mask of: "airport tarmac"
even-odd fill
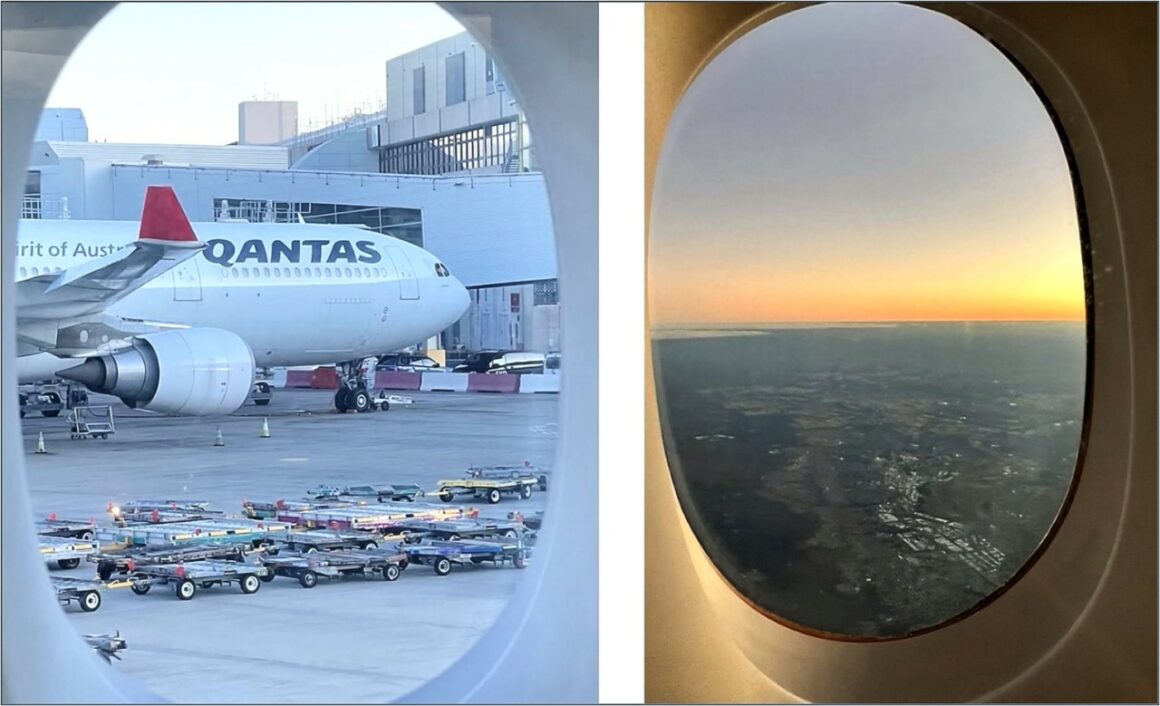
[[[415,403],[381,412],[342,415],[332,412],[333,391],[276,389],[269,407],[248,405],[227,418],[162,417],[114,405],[117,433],[108,440],[70,440],[66,419],[29,415],[23,425],[28,482],[36,515],[107,522],[106,504],[135,498],[207,500],[216,509],[239,513],[242,500],[296,499],[315,484],[416,483],[429,490],[442,478],[461,478],[467,466],[528,463],[553,468],[558,401],[555,395],[493,395],[474,393],[408,393]],[[185,603],[165,589],[138,596],[127,590],[106,591],[100,610],[85,614],[74,605],[64,609],[80,633],[120,632],[129,644],[115,668],[136,678],[160,697],[181,702],[369,702],[399,698],[449,667],[500,615],[523,571],[486,565],[437,577],[429,567],[411,566],[396,583],[354,578],[303,589],[294,579],[277,578],[250,596],[233,587],[208,589]],[[537,491],[526,501],[507,494],[498,505],[462,498],[454,504],[479,508],[483,516],[504,517],[509,512],[543,510],[547,494]],[[68,571],[51,570],[53,575],[87,577],[95,574],[93,563]],[[38,432],[44,432],[48,455],[34,455]],[[270,438],[259,438],[262,416],[269,416]],[[212,446],[220,425],[225,447]],[[93,405],[111,400],[94,395]]]

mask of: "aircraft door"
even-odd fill
[[[192,258],[172,270],[174,301],[202,301],[201,277],[196,258]]]
[[[386,247],[388,257],[394,265],[397,273],[400,290],[400,298],[404,300],[416,300],[420,298],[418,283],[413,265],[404,251],[395,247]]]

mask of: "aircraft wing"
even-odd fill
[[[167,186],[151,186],[147,189],[138,239],[133,243],[103,257],[84,262],[58,274],[41,275],[17,283],[17,319],[62,319],[98,313],[120,299],[198,253],[206,245],[198,240],[171,187]]]

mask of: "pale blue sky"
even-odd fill
[[[311,121],[347,114],[364,105],[376,107],[385,100],[385,66],[386,60],[464,30],[452,17],[432,3],[123,3],[112,10],[88,35],[66,65],[47,102],[50,107],[80,107],[85,113],[91,141],[223,144],[237,140],[237,104],[245,100],[264,99],[298,100],[300,129],[306,129]]]
[[[690,85],[669,122],[653,195],[649,252],[650,310],[654,322],[819,321],[1066,319],[1083,317],[1084,290],[1074,190],[1060,139],[1042,102],[1014,65],[977,33],[940,13],[908,5],[860,2],[809,6],[760,25],[721,52]]]

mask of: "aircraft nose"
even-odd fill
[[[449,304],[449,312],[452,322],[459,320],[466,312],[470,304],[470,296],[466,288],[456,277],[452,276],[452,281],[448,298]]]

